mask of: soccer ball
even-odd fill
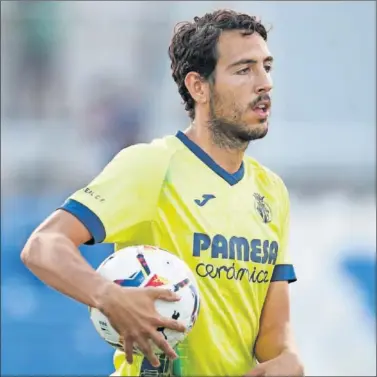
[[[102,276],[125,288],[132,287],[165,287],[177,293],[182,299],[177,302],[168,302],[161,300],[156,300],[156,309],[161,316],[176,319],[186,326],[186,332],[182,333],[163,328],[158,328],[169,344],[173,348],[184,340],[194,325],[199,312],[200,300],[198,287],[194,275],[184,261],[167,251],[151,246],[131,246],[116,252],[104,260],[97,270]],[[100,336],[114,348],[124,350],[120,336],[110,323],[105,315],[95,308],[89,308],[91,320]],[[152,349],[157,355],[163,352],[152,342]],[[140,350],[134,345],[134,353],[141,354]]]

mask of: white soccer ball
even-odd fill
[[[102,276],[126,288],[131,287],[165,287],[172,290],[180,296],[182,300],[175,302],[167,302],[159,299],[155,302],[158,313],[164,317],[176,319],[186,326],[186,332],[182,333],[163,328],[158,329],[173,348],[185,339],[195,322],[199,312],[200,302],[199,290],[194,276],[190,269],[183,260],[164,250],[150,246],[131,246],[116,252],[104,260],[97,270]],[[95,308],[90,308],[90,316],[95,328],[101,337],[114,348],[123,350],[122,342],[118,333],[111,325],[107,317]],[[155,354],[162,354],[161,350],[153,342],[152,346]],[[134,353],[140,353],[139,349],[135,346]]]

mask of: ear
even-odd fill
[[[189,72],[185,78],[185,85],[190,94],[197,104],[204,104],[208,102],[209,96],[209,86],[208,82],[201,77],[197,72]]]

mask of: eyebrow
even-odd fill
[[[231,68],[239,65],[250,64],[256,64],[257,62],[257,60],[251,59],[242,59],[240,60],[235,62],[231,64],[230,64],[228,68]],[[268,56],[262,61],[264,62],[268,62],[272,63],[273,62],[273,58],[272,56]]]

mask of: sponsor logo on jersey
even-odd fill
[[[220,259],[238,260],[247,262],[249,261],[260,264],[275,264],[277,259],[277,255],[279,247],[278,243],[275,241],[256,239],[249,240],[244,237],[240,237],[234,236],[229,239],[220,234],[216,234],[211,238],[209,235],[201,233],[194,233],[193,248],[193,257],[200,257],[204,255],[208,255],[213,259],[222,258]]]
[[[206,256],[214,260],[217,260],[216,265],[210,262],[206,263],[202,261],[198,263],[195,270],[198,276],[213,279],[224,278],[228,280],[246,280],[251,283],[269,283],[272,274],[273,268],[262,267],[265,265],[275,265],[277,261],[277,257],[279,248],[278,242],[275,241],[256,239],[249,240],[244,237],[240,237],[234,236],[229,239],[219,233],[211,237],[207,234],[199,233],[194,233],[193,246],[193,257],[202,258]],[[224,261],[223,265],[218,265],[219,260]],[[247,262],[240,264],[235,261]]]

